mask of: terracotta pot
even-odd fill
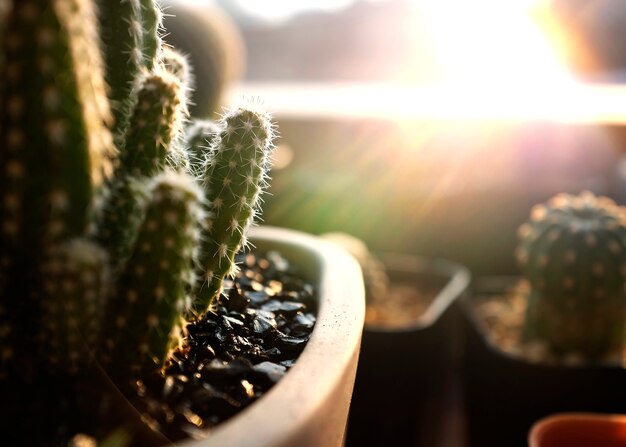
[[[354,259],[330,243],[302,233],[277,228],[261,227],[253,230],[251,234],[252,243],[261,251],[276,250],[292,262],[306,279],[317,286],[319,301],[318,319],[310,340],[294,366],[277,385],[258,401],[218,427],[207,440],[179,442],[179,447],[264,447],[321,447],[342,446],[357,364],[365,311],[363,282],[360,269]]]
[[[626,415],[611,415],[587,413],[563,413],[547,417],[535,423],[530,431],[528,439],[529,447],[591,447],[595,446],[608,447],[622,447],[626,445]]]
[[[361,354],[350,413],[346,443],[347,447],[371,445],[392,445],[397,446],[436,445],[446,425],[445,392],[452,375],[454,359],[454,332],[457,327],[457,316],[452,305],[465,292],[470,282],[470,273],[464,266],[448,261],[403,254],[383,254],[379,257],[385,266],[390,279],[390,288],[399,287],[415,290],[415,295],[418,299],[425,289],[430,289],[433,298],[423,313],[414,317],[410,320],[390,321],[380,324],[365,323]]]

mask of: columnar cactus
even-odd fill
[[[526,337],[530,339],[543,338],[556,353],[578,352],[590,357],[601,356],[624,345],[626,313],[626,212],[609,198],[597,197],[587,191],[578,196],[562,194],[558,195],[545,204],[535,206],[532,211],[530,221],[519,228],[520,243],[516,254],[531,288],[526,323]]]
[[[156,72],[143,75],[138,84],[137,98],[125,137],[126,145],[120,157],[120,163],[113,178],[107,186],[98,221],[97,239],[110,252],[113,265],[117,267],[127,259],[132,248],[142,216],[140,179],[152,177],[162,172],[165,168],[172,144],[181,132],[185,114],[183,88],[177,78],[162,69]]]
[[[197,297],[194,306],[196,312],[204,313],[221,292],[223,279],[233,270],[235,253],[246,244],[245,235],[257,212],[261,194],[265,187],[272,149],[273,131],[271,121],[265,112],[249,109],[238,108],[225,114],[221,122],[221,132],[212,143],[210,157],[205,164],[202,181],[210,205],[205,224],[206,237],[202,242],[200,258],[201,272],[196,291]]]
[[[133,93],[134,84],[143,69],[152,69],[158,56],[158,47],[160,40],[158,33],[161,23],[161,13],[153,0],[124,0],[120,1],[98,0],[98,4],[102,23],[102,39],[104,43],[104,53],[106,65],[106,78],[110,88],[110,98],[115,117],[114,133],[119,146],[124,146],[123,136],[128,122],[129,112],[132,108],[136,97]]]
[[[60,387],[58,395],[69,395],[75,390],[70,383],[89,380],[94,363],[87,359],[98,358],[120,384],[128,384],[140,374],[157,373],[167,360],[170,349],[180,341],[185,318],[201,318],[221,289],[222,278],[234,268],[234,254],[245,243],[245,232],[257,210],[259,196],[266,183],[273,132],[269,118],[261,110],[237,108],[215,126],[206,124],[183,139],[190,79],[184,58],[163,47],[159,33],[162,14],[152,0],[0,0],[0,269],[0,377],[31,384],[45,378]],[[106,76],[111,88],[107,95],[100,40],[105,44]],[[99,36],[94,1],[100,5],[102,40]],[[188,164],[188,144],[193,155],[193,168]],[[56,409],[46,408],[48,418]],[[207,202],[204,189],[212,194]],[[195,279],[200,270],[203,280]]]
[[[97,49],[96,18],[91,3],[79,0],[23,0],[12,4],[5,22],[3,53],[5,61],[0,70],[0,221],[0,319],[3,359],[21,363],[33,342],[31,327],[38,324],[42,311],[39,297],[42,292],[41,268],[43,260],[55,245],[67,239],[81,236],[87,227],[92,192],[110,170],[109,160],[115,151],[106,125],[110,122],[101,62]]]
[[[111,353],[111,358],[107,360],[111,371],[117,376],[130,367],[135,372],[148,372],[163,364],[169,351],[179,340],[183,316],[189,308],[188,290],[194,281],[194,272],[200,235],[198,224],[202,216],[202,192],[191,177],[181,174],[168,172],[152,180],[146,213],[132,254],[119,277],[117,287],[108,304],[107,327],[105,334],[105,352]]]
[[[42,356],[48,360],[48,366],[53,369],[67,369],[71,374],[84,370],[96,346],[100,330],[100,321],[103,316],[104,304],[108,286],[109,275],[106,251],[86,239],[74,239],[56,248],[49,256],[42,269],[42,275],[44,279],[42,297],[43,315],[41,327],[42,331]]]

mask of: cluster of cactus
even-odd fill
[[[527,340],[545,340],[553,352],[560,354],[577,353],[592,359],[620,349],[624,344],[626,316],[626,211],[608,198],[595,196],[589,192],[584,192],[578,196],[563,194],[557,195],[545,204],[535,206],[531,212],[530,220],[519,228],[520,241],[516,256],[531,287],[526,318],[525,335]]]
[[[246,243],[245,234],[257,211],[266,182],[274,131],[268,115],[254,104],[231,108],[218,123],[187,121],[188,70],[185,58],[163,44],[160,8],[151,0],[0,0],[0,45],[0,307],[0,375],[37,381],[41,370],[70,376],[83,373],[93,356],[122,384],[161,367],[184,333],[184,322],[203,317],[221,293],[224,278],[234,270],[234,254]]]

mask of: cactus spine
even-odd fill
[[[195,305],[196,312],[204,313],[221,292],[223,279],[234,269],[234,256],[241,247],[246,244],[245,235],[257,212],[261,194],[266,186],[266,181],[272,149],[273,131],[271,121],[265,112],[248,109],[238,108],[225,115],[221,123],[222,127],[220,134],[213,140],[211,157],[206,163],[203,181],[205,193],[210,203],[208,216],[205,222],[205,230],[208,236],[202,241],[200,263],[202,267]]]
[[[558,353],[577,352],[593,357],[601,356],[624,345],[626,313],[626,294],[624,289],[626,277],[626,223],[624,210],[608,198],[596,197],[587,191],[578,196],[562,194],[558,195],[545,204],[532,208],[530,221],[519,228],[520,242],[516,255],[532,288],[529,298],[526,326],[526,338],[531,339],[545,339],[553,351]]]
[[[220,133],[220,127],[214,122],[206,120],[196,120],[187,128],[186,135],[186,142],[190,172],[195,176],[201,176],[212,155],[210,146],[212,142]]]

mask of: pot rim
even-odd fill
[[[230,419],[219,425],[207,439],[180,442],[180,447],[236,446],[281,446],[288,445],[313,416],[319,413],[325,402],[332,399],[338,382],[343,380],[358,356],[365,311],[364,289],[360,267],[352,257],[332,244],[310,235],[287,229],[263,226],[253,228],[250,234],[252,243],[262,249],[275,249],[288,258],[301,255],[306,256],[316,264],[310,273],[318,274],[317,287],[319,302],[317,321],[309,342],[291,370],[262,398]],[[310,269],[310,265],[302,265],[296,260],[290,259],[300,268]]]

